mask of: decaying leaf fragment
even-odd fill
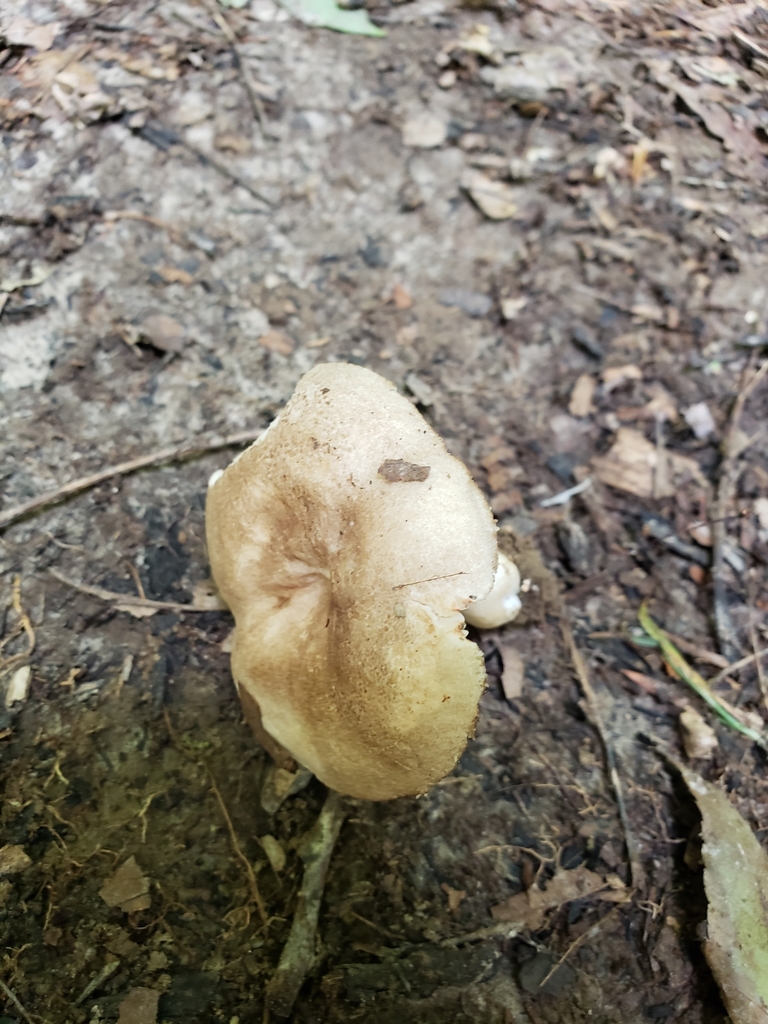
[[[731,1020],[736,1024],[765,1024],[768,1019],[768,857],[748,825],[722,792],[682,765],[675,763],[696,802],[702,817],[704,880],[708,906],[708,938],[705,944],[705,954],[719,987]]]

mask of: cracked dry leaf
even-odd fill
[[[697,462],[691,458],[669,451],[658,449],[639,432],[627,427],[622,427],[618,430],[613,447],[604,455],[592,457],[592,467],[599,480],[608,485],[643,498],[670,496],[687,480],[693,479],[705,487],[706,483]]]
[[[707,783],[696,773],[675,762],[702,815],[704,882],[708,905],[708,936],[705,946],[705,954],[718,985],[731,1020],[738,1024],[765,1024],[768,1019],[768,857],[746,822],[720,790]]]

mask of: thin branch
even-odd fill
[[[735,402],[730,422],[723,444],[723,458],[712,516],[712,537],[713,541],[712,574],[714,597],[714,618],[721,653],[730,661],[734,661],[740,653],[740,646],[736,630],[731,617],[727,597],[727,582],[725,552],[728,512],[733,499],[740,470],[739,461],[746,449],[757,438],[745,439],[740,430],[740,421],[746,402],[768,371],[768,359],[743,384]]]
[[[9,1001],[12,1003],[28,1024],[34,1024],[33,1020],[12,990],[0,979],[0,989]]]
[[[210,783],[224,817],[229,833],[232,846],[236,855],[244,867],[252,900],[257,907],[263,924],[267,924],[267,915],[265,905],[259,889],[255,873],[251,864],[241,848],[225,803],[214,779],[212,772],[208,769]]]
[[[96,486],[116,476],[123,476],[144,468],[156,466],[166,462],[181,461],[230,447],[248,444],[256,440],[264,432],[260,429],[250,429],[223,437],[216,437],[204,441],[167,448],[130,459],[67,483],[52,491],[0,512],[0,529],[7,527],[30,513],[37,511]]]
[[[208,607],[169,601],[153,600],[136,596],[110,591],[100,587],[79,583],[65,576],[53,568],[49,568],[50,574],[59,581],[74,589],[107,602],[114,603],[118,609],[143,608],[154,610],[162,610],[199,613],[220,610],[225,610]]]
[[[264,134],[264,108],[251,74],[237,44],[237,39],[235,34],[222,12],[215,9],[215,3],[209,6],[210,14],[229,44],[234,60],[242,78],[245,89],[249,99],[253,114],[263,134]]]
[[[707,680],[707,684],[711,688],[715,686],[736,672],[756,662],[760,663],[761,659],[768,655],[768,647],[742,658],[724,668],[713,677]]]
[[[637,844],[631,829],[618,770],[615,753],[601,718],[595,692],[590,681],[585,661],[577,646],[571,630],[564,617],[560,622],[563,639],[569,651],[574,669],[583,690],[592,724],[598,733],[604,750],[609,777],[616,799],[627,846],[630,874],[630,883],[639,888],[644,888],[644,873],[640,860]]]

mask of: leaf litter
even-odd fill
[[[768,857],[748,825],[723,792],[683,765],[675,764],[696,802],[702,817],[704,882],[708,904],[707,919],[707,936],[704,947],[707,960],[718,983],[727,1009],[734,1024],[764,1024],[768,1018]]]

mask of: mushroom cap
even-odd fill
[[[496,530],[488,505],[464,466],[394,386],[371,370],[340,363],[319,365],[302,378],[288,404],[261,438],[240,455],[209,488],[206,513],[208,547],[214,579],[237,620],[231,661],[234,679],[259,705],[264,729],[331,788],[352,796],[375,800],[422,793],[452,769],[473,731],[485,678],[483,655],[466,637],[463,608],[490,592],[496,565]]]

